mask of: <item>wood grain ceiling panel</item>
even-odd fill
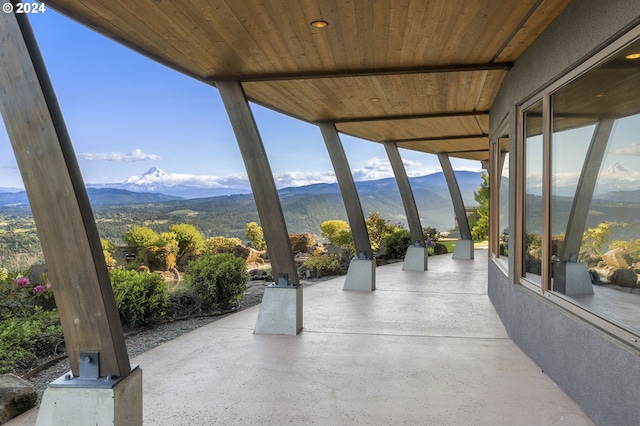
[[[265,73],[373,69],[460,64],[489,63],[511,34],[521,35],[516,44],[526,47],[537,33],[565,6],[568,0],[543,0],[526,23],[535,22],[534,29],[518,27],[532,8],[530,1],[456,0],[429,2],[422,0],[379,0],[374,2],[362,0],[185,0],[178,2],[151,0],[86,0],[79,2],[72,0],[52,0],[49,4],[80,21],[105,32],[142,52],[147,52],[205,79]],[[310,27],[309,22],[316,19],[325,19],[330,25],[321,29]],[[510,62],[518,57],[507,49],[501,56]]]
[[[463,140],[457,139],[452,139],[406,142],[401,142],[397,144],[398,147],[433,154],[444,153],[448,153],[451,157],[482,161],[488,159],[488,153],[489,139],[486,137],[480,137],[476,138],[471,138]]]
[[[164,0],[50,0],[47,5],[161,63],[209,84],[222,79],[240,80],[249,98],[261,105],[310,122],[356,118],[371,118],[489,110],[507,72],[501,64],[512,63],[571,0],[449,0],[445,1],[395,0],[183,0],[179,2]],[[451,118],[427,125],[421,121],[401,123],[395,120],[358,124],[341,122],[340,127],[359,137],[374,140],[442,135],[487,134],[489,117],[480,115],[475,118]],[[320,19],[328,21],[326,28],[313,28],[309,22]],[[460,70],[469,65],[473,70]]]
[[[243,86],[248,97],[261,105],[271,106],[284,111],[294,111],[293,115],[308,121],[327,121],[357,117],[380,117],[398,115],[420,115],[439,112],[456,112],[482,110],[488,110],[490,106],[488,100],[495,97],[506,71],[475,71],[467,72],[360,77],[353,77],[255,82],[244,82]],[[488,122],[483,130],[486,134],[488,130]]]
[[[465,117],[445,117],[414,119],[386,121],[340,123],[336,124],[336,128],[340,131],[352,135],[357,135],[362,138],[378,142],[420,139],[429,139],[453,136],[459,137],[485,135],[482,131],[475,116],[467,116]]]

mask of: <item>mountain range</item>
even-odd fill
[[[122,237],[128,222],[119,222],[123,212],[134,222],[161,223],[186,221],[195,224],[207,235],[243,236],[246,222],[259,221],[252,193],[212,196],[207,196],[206,189],[189,187],[189,191],[174,184],[169,192],[180,193],[182,197],[164,193],[167,187],[162,181],[165,172],[153,167],[148,172],[130,179],[123,184],[138,191],[101,186],[88,185],[87,191],[102,233],[109,238]],[[328,219],[347,219],[343,201],[337,183],[319,183],[309,185],[283,188],[278,191],[286,221],[290,232],[317,232],[319,224]],[[428,175],[410,178],[415,199],[424,226],[433,226],[440,230],[447,230],[454,226],[453,204],[442,172]],[[357,181],[356,185],[364,212],[378,212],[384,218],[394,223],[407,223],[401,198],[394,177],[375,180]],[[466,207],[475,206],[474,193],[482,182],[481,174],[477,172],[457,171],[456,176]],[[15,206],[29,206],[25,192],[0,192],[0,209]],[[158,225],[159,231],[165,225]]]
[[[118,183],[104,184],[87,184],[87,191],[92,204],[104,205],[156,203],[177,200],[207,198],[243,194],[250,194],[250,190],[238,185],[234,187],[209,187],[175,184],[175,178],[157,167],[153,167],[146,172]],[[410,178],[413,190],[418,192],[427,191],[446,200],[450,199],[448,190],[442,172],[433,174]],[[334,194],[339,194],[339,189],[337,183],[320,183],[308,185],[283,188],[279,190],[280,196]],[[480,172],[456,171],[456,175],[460,189],[467,204],[474,205],[473,193],[481,183]],[[382,179],[356,182],[356,186],[361,194],[369,196],[376,193],[380,194],[388,191],[397,192],[397,186],[394,178],[384,178]],[[13,188],[0,188],[0,206],[12,206],[29,204],[25,191]]]

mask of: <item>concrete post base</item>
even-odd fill
[[[465,260],[474,259],[474,241],[472,240],[458,239],[456,244],[452,258],[455,259],[463,259]]]
[[[553,290],[564,294],[568,296],[573,296],[589,294],[594,294],[593,286],[586,263],[582,262],[560,262],[553,265]]]
[[[303,329],[303,294],[302,285],[292,286],[285,286],[269,285],[265,290],[254,330],[254,333],[259,334],[296,335]]]
[[[407,251],[404,261],[402,269],[410,271],[426,271],[428,268],[428,249],[425,247],[420,247],[410,246]]]
[[[375,259],[352,259],[348,271],[343,290],[354,291],[375,291],[375,278],[376,260]]]
[[[142,369],[136,368],[125,378],[119,382],[112,388],[56,387],[50,387],[45,391],[36,422],[36,426],[83,426],[90,425],[137,426],[143,424]]]

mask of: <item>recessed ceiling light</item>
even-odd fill
[[[596,93],[595,96],[597,98],[601,98],[606,96],[607,95],[603,92],[598,92],[600,93]]]
[[[315,20],[310,22],[310,25],[315,28],[323,28],[327,27],[329,23],[327,21],[321,20]]]
[[[372,97],[374,98],[370,98],[370,101],[376,103],[376,102],[380,102],[380,99],[376,97]]]
[[[626,56],[625,57],[626,59],[631,60],[636,59],[640,59],[640,53],[633,53]]]

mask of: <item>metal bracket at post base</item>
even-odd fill
[[[110,375],[105,377],[99,377],[99,352],[80,352],[79,366],[80,376],[76,377],[70,372],[50,383],[49,386],[55,388],[89,388],[112,389],[120,382],[126,378],[129,374],[138,368],[137,364],[131,366],[131,371],[125,376],[114,376]]]
[[[293,284],[289,284],[288,275],[287,273],[280,273],[278,277],[278,281],[275,283],[269,286],[269,287],[278,288],[288,288],[297,287],[297,285]]]

